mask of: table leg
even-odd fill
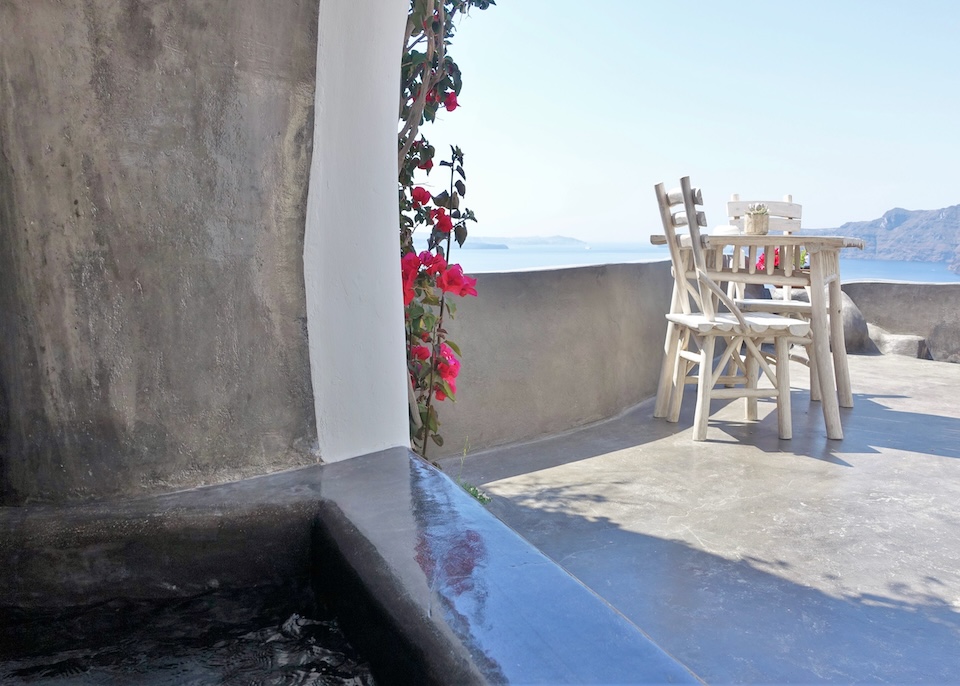
[[[830,325],[832,355],[836,378],[838,396],[840,406],[849,408],[853,407],[853,397],[845,344],[845,340],[843,327],[841,282],[839,276],[839,251],[830,251],[829,256],[830,263],[829,268],[833,273],[828,287],[829,291]]]
[[[831,362],[830,339],[828,331],[827,308],[824,290],[825,278],[824,251],[810,251],[810,270],[811,288],[810,292],[811,310],[811,325],[815,359],[821,394],[821,402],[828,439],[843,439],[833,368]]]

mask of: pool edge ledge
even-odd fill
[[[337,610],[348,636],[374,665],[375,672],[393,681],[458,683],[703,683],[687,668],[674,659],[609,604],[499,520],[447,476],[405,448],[395,448],[324,466],[321,481],[321,501],[314,527],[314,586]]]

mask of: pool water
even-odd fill
[[[347,642],[333,617],[323,616],[309,604],[305,613],[298,612],[289,598],[272,591],[216,592],[189,599],[165,600],[115,600],[88,607],[50,610],[0,608],[0,684],[146,684],[150,685],[277,684],[372,686],[374,682],[369,666]]]

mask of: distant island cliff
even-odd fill
[[[952,272],[960,273],[960,204],[937,210],[908,210],[901,208],[891,209],[878,219],[845,223],[840,228],[819,230],[815,232],[860,238],[864,240],[865,246],[863,251],[852,250],[844,251],[844,258],[939,262],[946,262]]]

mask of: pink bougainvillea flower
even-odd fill
[[[440,343],[440,360],[437,364],[437,370],[440,374],[440,378],[447,382],[447,386],[449,387],[452,394],[456,395],[457,391],[457,376],[460,372],[460,360],[458,360],[446,343]],[[434,384],[433,391],[438,400],[447,400],[447,394],[443,392],[443,387],[439,384]]]
[[[460,296],[477,295],[476,287],[477,279],[470,277],[464,275],[462,268],[459,264],[449,265],[447,270],[442,274],[440,274],[437,280],[437,285],[442,291],[456,294]]]
[[[421,360],[425,360],[429,358],[431,354],[429,348],[425,346],[420,345],[416,345],[411,348],[411,354],[413,358]]]
[[[428,190],[422,187],[415,187],[412,192],[412,198],[415,207],[427,204],[431,201],[432,197]]]
[[[439,208],[430,211],[431,217],[435,222],[438,230],[444,233],[450,233],[453,228],[452,220],[450,216],[446,214],[446,210],[443,208]]]
[[[460,362],[451,348],[446,343],[442,343],[440,347],[440,359],[437,365],[437,369],[440,374],[441,378],[448,382],[452,390],[455,390],[454,382],[458,375],[460,370]]]
[[[428,275],[437,275],[442,273],[447,269],[447,265],[446,261],[442,255],[436,254],[429,251],[422,251],[419,256],[420,261],[425,270]]]
[[[404,255],[401,259],[402,285],[403,286],[404,306],[408,306],[415,297],[414,285],[421,265],[419,258],[415,253],[410,252]]]
[[[432,169],[433,165],[432,159],[428,159],[421,162],[418,166],[418,168],[424,170],[428,171]]]
[[[439,400],[444,400],[448,397],[443,390],[442,385],[436,384],[434,388],[435,393],[435,397]],[[453,394],[456,394],[456,382],[453,378],[449,380],[447,380],[447,384]]]
[[[456,93],[451,91],[446,96],[443,103],[447,111],[453,111],[457,108],[458,104]]]
[[[761,253],[757,259],[756,268],[759,270],[765,270],[765,253]],[[774,266],[775,268],[780,266],[779,252],[779,248],[775,248],[774,259]]]
[[[421,265],[420,259],[418,255],[412,252],[408,252],[401,257],[401,267],[405,278],[411,274],[415,277]]]

